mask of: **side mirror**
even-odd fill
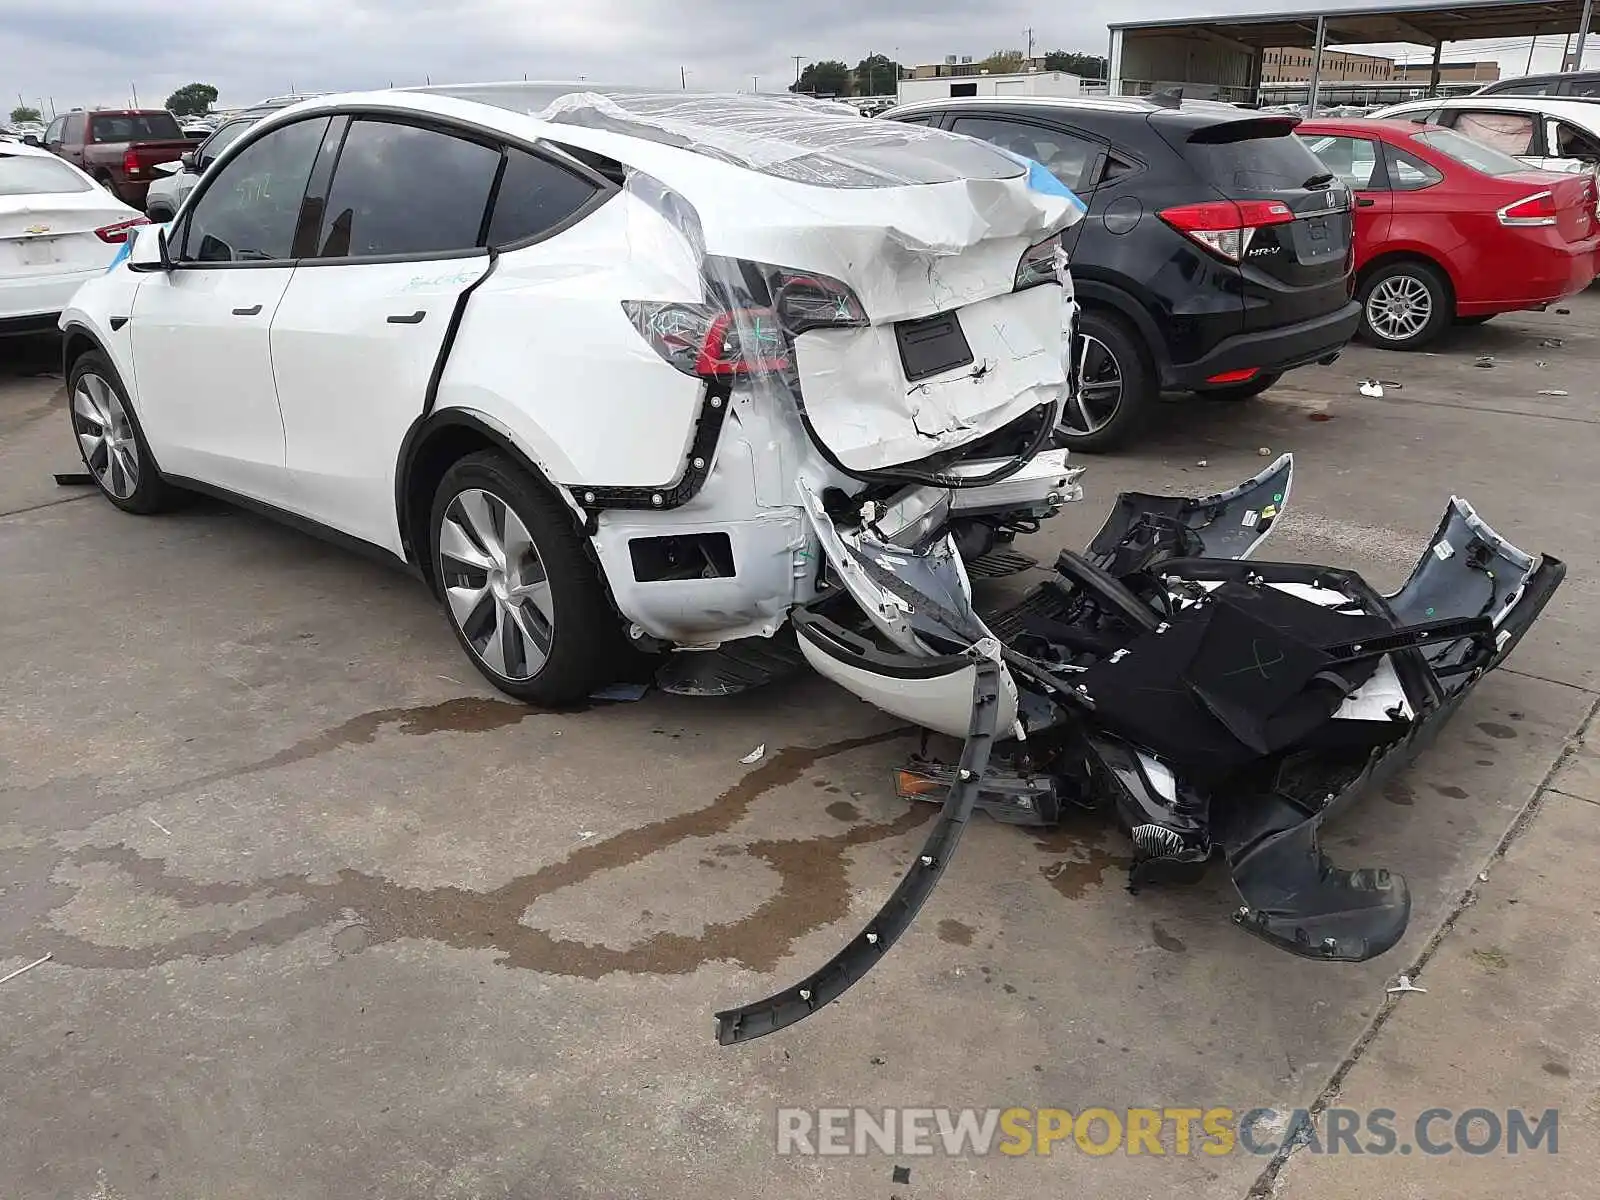
[[[36,147],[41,145],[38,135],[31,133],[23,134],[22,140],[23,144]]]
[[[180,160],[182,168],[186,171],[193,172],[198,171],[194,151],[183,153]]]
[[[147,225],[135,228],[127,256],[129,270],[144,272],[170,271],[172,267],[168,246],[165,226]]]

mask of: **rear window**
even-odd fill
[[[1528,171],[1527,165],[1507,154],[1448,129],[1431,129],[1414,135],[1414,139],[1480,172],[1494,176],[1501,176]]]
[[[0,150],[0,196],[14,196],[34,194],[84,192],[91,190],[94,185],[56,158],[27,155],[9,155]]]
[[[99,143],[180,139],[184,136],[176,119],[168,112],[113,115],[93,115],[90,120],[89,141]]]
[[[1185,156],[1206,181],[1225,193],[1237,190],[1286,190],[1304,188],[1312,179],[1328,175],[1327,169],[1294,133],[1292,123],[1239,122],[1224,126],[1202,129],[1192,136],[1184,148]],[[1269,136],[1248,136],[1249,126],[1258,128],[1263,125],[1273,131]],[[1230,132],[1247,136],[1230,137]]]

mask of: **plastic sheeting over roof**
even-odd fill
[[[673,146],[790,181],[832,188],[869,188],[1015,178],[1024,170],[1013,158],[974,140],[925,127],[869,120],[842,106],[786,95],[653,92],[610,87],[591,90],[548,84],[508,85],[426,89],[435,93],[523,112],[540,120],[614,132]]]

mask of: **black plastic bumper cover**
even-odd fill
[[[999,665],[990,659],[978,659],[974,688],[972,718],[955,778],[936,823],[917,858],[880,911],[853,940],[821,968],[797,984],[761,1001],[716,1013],[718,1042],[724,1045],[746,1042],[796,1023],[835,1000],[868,973],[910,925],[943,874],[972,815],[995,737],[1001,685]]]
[[[1248,368],[1274,373],[1310,364],[1339,352],[1354,336],[1359,326],[1361,306],[1353,301],[1330,314],[1297,324],[1246,332],[1224,340],[1203,357],[1192,362],[1169,364],[1163,372],[1163,387],[1177,389],[1204,388],[1207,380],[1216,375]]]

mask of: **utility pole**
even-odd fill
[[[135,108],[139,107],[136,84],[130,82],[130,86],[132,97],[132,107]]]
[[[1530,48],[1527,63],[1524,74],[1531,74],[1535,50],[1539,35],[1535,34],[1530,41]]]
[[[752,88],[753,92],[759,92],[759,77],[752,75]]]
[[[1033,58],[1034,38],[1034,30],[1031,26],[1025,30],[1027,42],[1026,60],[1030,60]]]
[[[680,65],[680,86],[681,90],[686,90],[686,68]]]
[[[1579,28],[1577,32],[1577,42],[1574,52],[1573,72],[1581,70],[1585,53],[1587,39],[1590,31],[1593,9],[1593,0],[1585,0],[1583,5]]]
[[[798,85],[801,77],[801,64],[804,56],[796,55],[792,57],[795,63],[795,84]]]

